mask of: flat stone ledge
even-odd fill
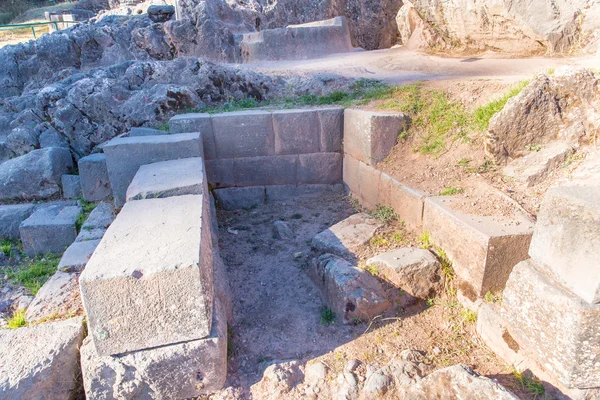
[[[89,330],[99,355],[114,355],[142,349],[203,338],[210,334],[212,321],[213,283],[213,252],[211,236],[209,210],[203,206],[203,195],[184,195],[160,199],[147,199],[127,203],[108,230],[80,277],[80,284],[83,303],[88,318]]]
[[[98,356],[90,339],[86,339],[81,350],[81,361],[84,386],[87,398],[109,399],[117,398],[123,393],[128,393],[131,387],[136,387],[136,394],[127,398],[146,399],[162,399],[171,398],[176,399],[193,398],[213,392],[222,388],[226,381],[227,369],[227,318],[225,309],[219,301],[215,301],[214,307],[213,326],[208,338],[132,352],[121,356]]]
[[[88,240],[90,241],[73,242],[64,253],[58,265],[57,270],[65,272],[79,272],[84,269],[91,256],[100,242],[100,240]]]
[[[83,318],[79,317],[63,321],[9,330],[0,330],[0,392],[3,399],[69,399],[76,387],[75,375],[78,368],[78,349],[83,338]]]
[[[204,182],[204,166],[202,158],[198,157],[188,158],[154,163],[141,166],[128,188],[126,195],[127,201],[137,200],[151,198],[159,198],[191,194],[202,194]]]
[[[214,133],[212,125],[211,115],[207,113],[188,113],[173,116],[169,122],[170,133],[200,132],[203,140],[204,154],[206,160],[217,159],[216,146],[214,138]]]

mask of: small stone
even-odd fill
[[[171,19],[175,13],[175,7],[168,5],[150,5],[147,10],[148,16],[153,22],[160,23],[165,22]]]
[[[294,238],[294,234],[289,226],[286,222],[282,221],[275,221],[273,227],[273,233],[276,238],[282,240],[290,240]]]
[[[295,259],[301,258],[305,256],[303,252],[295,252],[294,254],[294,258],[297,258]]]
[[[347,372],[354,372],[359,366],[361,364],[359,360],[353,359],[354,360],[350,360],[347,362],[344,370]]]
[[[326,377],[328,368],[321,362],[317,362],[307,366],[305,372],[305,380],[307,383],[314,384],[321,380],[324,380]]]
[[[367,366],[367,374],[365,383],[363,391],[367,393],[378,393],[385,394],[389,388],[392,384],[392,380],[390,376],[384,373],[384,369],[379,369],[375,370],[374,367]]]

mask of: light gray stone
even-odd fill
[[[297,183],[297,172],[298,156],[294,155],[285,155],[281,156],[253,157],[238,158],[234,159],[234,177],[236,186],[242,187],[247,186],[274,185],[292,185]]]
[[[488,291],[496,293],[502,290],[514,265],[526,258],[533,230],[533,223],[524,215],[515,215],[511,217],[479,216],[463,214],[452,209],[452,197],[445,196],[441,197],[426,197],[425,202],[423,225],[423,230],[428,232],[433,242],[444,250],[452,262],[456,275],[456,285],[459,291],[471,301],[484,296]]]
[[[546,270],[551,272],[557,280],[563,284],[588,303],[600,303],[600,268],[598,268],[598,249],[600,249],[600,186],[574,186],[553,188],[547,191],[541,205],[530,248],[529,253],[535,261],[545,266]]]
[[[266,186],[266,201],[269,202],[288,201],[297,199],[299,197],[318,197],[330,194],[345,194],[344,185],[341,183],[330,185],[326,184],[302,185],[297,186],[293,185]]]
[[[375,233],[383,224],[378,220],[365,213],[359,213],[351,216],[320,233],[312,239],[311,246],[314,250],[320,253],[331,253],[353,261],[357,258],[354,253],[359,247],[369,242]]]
[[[292,230],[288,224],[286,222],[282,221],[275,221],[273,225],[273,233],[276,238],[282,240],[290,240],[294,238],[295,236]]]
[[[76,199],[82,196],[82,191],[80,182],[80,178],[78,175],[74,175],[64,174],[61,179],[62,185],[63,197],[66,199]]]
[[[160,399],[175,399],[194,398],[221,389],[225,383],[227,372],[227,322],[225,308],[216,300],[214,307],[213,325],[209,336],[203,339],[188,341],[183,343],[167,345],[151,349],[135,351],[121,356],[98,356],[89,337],[85,340],[81,350],[81,361],[84,386],[87,398],[100,399],[126,398],[131,400]]]
[[[280,110],[276,111],[272,114],[275,137],[275,154],[288,155],[315,153],[319,151],[320,143],[320,123],[318,113],[313,109],[294,109],[290,110]]]
[[[585,388],[597,387],[600,380],[600,364],[597,359],[600,352],[600,305],[587,303],[555,281],[547,274],[543,272],[543,268],[529,258],[515,266],[506,285],[502,298],[501,315],[506,320],[511,337],[522,347],[535,357],[536,361],[562,384],[568,387]]]
[[[83,318],[79,317],[63,321],[9,330],[0,330],[0,398],[5,399],[64,399],[70,397],[76,387],[75,375],[78,368],[78,349],[83,337]]]
[[[76,226],[77,218],[82,211],[81,207],[61,204],[55,204],[41,208],[34,212],[31,216],[21,223],[19,230],[24,252],[31,257],[51,253],[63,253],[70,244],[74,242],[77,235]]]
[[[215,188],[222,188],[235,186],[234,172],[233,167],[234,163],[234,159],[222,159],[220,160],[205,160],[206,175],[209,183]]]
[[[441,265],[435,256],[428,250],[416,248],[403,248],[379,254],[367,260],[366,264],[370,266],[376,266],[382,275],[393,284],[413,296],[424,299],[431,297],[438,291],[442,289],[443,283],[440,274]]]
[[[271,155],[274,154],[274,136],[272,118],[272,112],[256,110],[245,111],[225,113],[212,115],[212,123],[216,148],[216,154],[219,159],[224,158],[251,157]]]
[[[298,184],[332,184],[342,182],[342,155],[339,153],[316,153],[314,154],[303,154],[299,155],[298,169]]]
[[[387,310],[391,304],[385,297],[385,291],[377,279],[367,272],[332,254],[324,254],[311,262],[311,268],[307,271],[317,286],[321,287],[330,308],[345,323],[355,323],[357,319],[361,321],[369,321],[377,315]]]
[[[319,117],[320,129],[320,151],[325,152],[340,152],[342,147],[343,131],[344,108],[340,107],[328,108],[318,109],[317,112]]]
[[[185,195],[160,199],[147,199],[127,203],[109,228],[87,265],[80,278],[82,299],[88,318],[89,330],[99,355],[111,355],[207,337],[211,330],[213,291],[213,252],[208,208],[203,207],[203,195]]]
[[[57,270],[65,272],[79,272],[84,269],[89,259],[100,242],[100,240],[89,240],[85,241],[77,241],[71,244],[64,253],[58,265]]]
[[[362,390],[366,393],[376,393],[383,394],[387,393],[388,389],[393,385],[393,381],[390,376],[384,373],[384,371],[377,369],[370,365],[367,365],[367,368],[365,384]]]
[[[66,174],[73,164],[69,149],[52,147],[43,149],[34,150],[22,156],[11,159],[0,164],[0,199],[46,199],[60,192],[61,175]]]
[[[158,162],[141,166],[132,181],[127,190],[126,197],[128,201],[150,198],[158,198],[176,196],[188,194],[202,194],[204,182],[204,167],[202,158],[198,157],[188,158]]]
[[[573,151],[572,146],[564,142],[555,142],[544,146],[540,151],[534,151],[520,158],[518,158],[509,163],[503,170],[503,174],[508,177],[513,178],[520,182],[524,183],[528,186],[532,186],[538,183],[548,176],[548,174],[559,166]]]
[[[76,242],[82,242],[102,239],[108,227],[113,221],[115,219],[114,212],[114,208],[111,204],[104,202],[100,202],[94,209],[83,224],[79,233],[76,239]]]
[[[204,156],[206,160],[212,160],[217,158],[214,135],[212,124],[211,115],[207,113],[188,113],[173,116],[169,122],[170,133],[200,132],[203,140]]]
[[[144,127],[133,127],[128,131],[127,135],[128,137],[149,136],[163,135],[167,135],[170,133],[169,132],[162,130]]]
[[[84,200],[89,201],[98,201],[103,200],[111,196],[110,180],[109,179],[106,163],[106,156],[101,153],[97,153],[81,158],[78,163],[82,192]]]
[[[214,195],[218,205],[226,210],[231,210],[254,207],[265,203],[265,186],[253,186],[255,187],[232,188],[214,189]]]
[[[190,157],[201,157],[203,153],[202,143],[198,132],[157,136],[149,136],[117,138],[112,140],[104,146],[104,150],[110,182],[116,207],[120,207],[125,203],[127,188],[133,179],[139,168],[143,165],[157,162]]]
[[[69,149],[69,145],[68,141],[53,128],[46,130],[40,134],[39,139],[40,148],[59,147],[65,148]]]
[[[79,292],[78,279],[79,273],[57,271],[52,277],[49,278],[39,290],[33,300],[26,309],[26,318],[28,322],[34,322],[46,319],[64,318],[66,316],[72,316],[83,311]]]
[[[406,386],[398,391],[398,397],[402,398],[418,400],[441,399],[483,399],[506,400],[516,400],[519,398],[494,380],[476,374],[471,368],[464,364],[458,364],[453,366],[438,370],[430,374],[415,384]]]
[[[0,239],[7,239],[14,240],[19,238],[19,225],[33,213],[34,209],[34,204],[17,204],[13,205],[0,205]]]
[[[346,109],[344,112],[344,152],[350,155],[358,160],[368,164],[373,165],[385,159],[393,147],[397,142],[399,133],[408,128],[410,123],[410,118],[404,114],[398,113],[375,112],[357,109]]]

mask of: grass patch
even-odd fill
[[[376,218],[385,223],[388,223],[398,218],[398,214],[394,211],[392,207],[388,206],[384,206],[377,203],[375,210],[369,213],[372,217]]]
[[[24,309],[20,309],[20,310],[15,311],[13,315],[7,321],[7,327],[10,329],[14,329],[22,327],[27,325],[27,323],[25,315],[25,311]]]
[[[0,243],[0,252],[4,253],[5,256],[10,257],[13,248],[13,244],[10,240],[6,239],[3,239]]]
[[[517,95],[529,84],[529,80],[524,80],[519,82],[507,91],[502,97],[476,109],[473,114],[474,126],[480,131],[484,131],[488,129],[490,119],[497,113],[502,110],[508,101],[509,100]]]
[[[379,271],[377,267],[374,265],[361,265],[361,268],[366,271],[370,273],[372,275],[377,276],[379,275]]]
[[[320,312],[320,316],[321,316],[320,320],[323,325],[328,325],[333,324],[336,318],[336,316],[335,312],[328,307],[323,306],[325,307],[321,307]]]
[[[420,247],[424,249],[428,249],[432,247],[433,245],[429,232],[425,231],[424,231],[418,236],[417,241]]]
[[[463,188],[457,187],[449,187],[445,188],[439,192],[439,196],[447,196],[452,195],[459,194],[463,192]]]
[[[477,314],[473,311],[468,309],[464,309],[461,313],[462,318],[463,322],[472,324],[477,322]]]
[[[56,272],[58,264],[61,256],[50,254],[45,256],[32,259],[18,269],[8,273],[8,278],[14,281],[28,289],[32,295],[36,295],[38,291],[45,282]]]
[[[169,123],[168,121],[161,124],[154,126],[154,129],[160,130],[162,131],[169,132]]]
[[[543,396],[545,392],[545,388],[540,380],[534,376],[529,376],[528,374],[514,370],[513,375],[516,379],[520,386],[524,389],[530,392],[533,397],[536,398]]]

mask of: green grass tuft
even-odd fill
[[[385,223],[387,223],[398,219],[398,214],[394,211],[392,207],[388,206],[384,206],[378,203],[375,210],[369,213],[372,217],[376,218]]]
[[[528,376],[525,372],[520,372],[515,369],[513,372],[514,377],[515,377],[522,388],[528,390],[533,397],[536,398],[543,396],[545,392],[545,388],[540,380],[534,376]]]
[[[8,273],[8,278],[20,284],[29,290],[32,295],[36,295],[38,291],[45,282],[56,272],[58,264],[60,260],[60,255],[49,254],[45,256],[32,259],[18,269]]]
[[[10,329],[14,329],[22,327],[27,325],[26,317],[25,316],[25,310],[23,309],[19,309],[21,310],[16,310],[12,316],[7,321],[7,327]]]
[[[464,189],[459,187],[447,187],[439,192],[439,196],[446,196],[458,194],[462,193]]]
[[[417,241],[420,247],[424,249],[428,249],[432,247],[433,245],[429,232],[425,231],[424,231],[418,236]]]
[[[479,131],[486,131],[488,128],[490,119],[497,113],[503,109],[506,104],[511,98],[516,96],[529,84],[529,80],[525,80],[519,82],[514,86],[499,99],[492,101],[481,107],[477,108],[473,114],[474,124]]]
[[[336,314],[328,307],[323,306],[320,310],[321,317],[320,320],[323,325],[328,325],[333,324],[336,318]]]
[[[13,248],[13,244],[11,241],[7,239],[3,239],[0,243],[0,250],[5,256],[10,257]]]

